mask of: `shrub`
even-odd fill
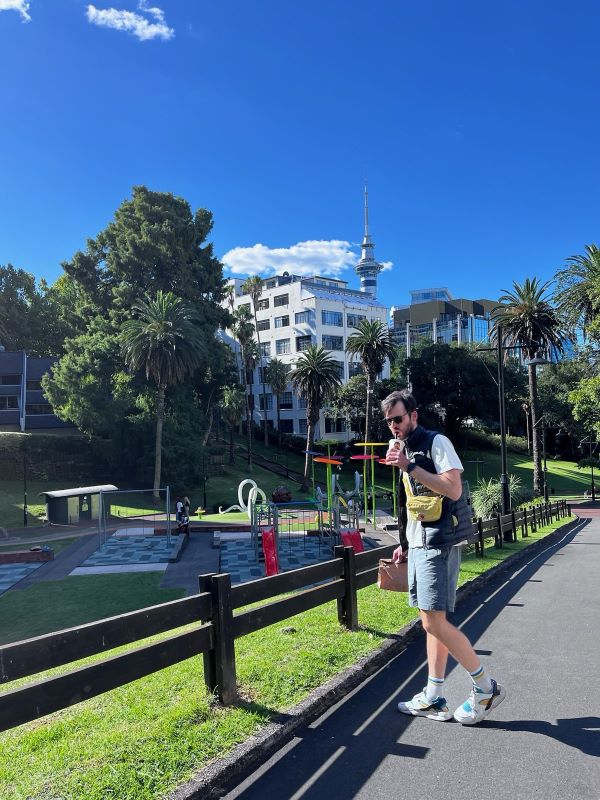
[[[500,512],[502,507],[502,490],[500,480],[496,479],[481,479],[472,493],[472,498],[473,508],[476,516],[487,519]],[[520,479],[516,476],[511,474],[509,477],[509,492],[512,506],[516,507],[532,499],[532,495],[531,491],[522,487]]]

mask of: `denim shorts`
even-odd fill
[[[409,548],[408,563],[409,605],[425,611],[438,610],[452,612],[455,606],[457,584],[461,558],[461,546],[446,546],[441,548]]]

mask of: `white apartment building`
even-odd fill
[[[299,354],[311,344],[325,347],[336,361],[343,382],[363,371],[357,356],[350,361],[345,352],[347,339],[361,319],[377,319],[387,326],[387,306],[377,301],[369,291],[349,289],[346,281],[316,276],[302,277],[285,272],[281,275],[267,278],[263,281],[263,293],[259,301],[256,316],[260,338],[261,364],[248,376],[254,420],[258,424],[262,424],[266,413],[269,425],[276,426],[276,401],[270,386],[266,384],[266,410],[263,406],[262,385],[262,371],[273,357],[293,366]],[[306,408],[303,400],[292,391],[289,383],[286,392],[280,398],[281,432],[305,436],[307,431]],[[315,439],[330,439],[345,440],[351,436],[343,420],[331,420],[322,413],[315,434]],[[242,292],[243,279],[229,279],[235,288],[235,310],[246,303],[253,313],[250,296]],[[223,339],[239,354],[239,346],[227,330]],[[389,363],[386,363],[381,377],[389,377]]]

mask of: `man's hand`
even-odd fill
[[[392,560],[394,563],[398,563],[407,559],[408,551],[402,549],[402,546],[397,547],[392,554]]]

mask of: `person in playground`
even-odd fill
[[[505,689],[489,676],[466,636],[447,619],[447,613],[454,610],[460,560],[461,547],[452,541],[451,531],[454,527],[449,501],[458,501],[462,494],[462,464],[450,440],[445,436],[428,431],[419,424],[416,401],[408,390],[393,392],[382,401],[381,408],[393,436],[386,457],[386,463],[400,469],[407,496],[428,494],[450,499],[443,502],[440,520],[426,524],[409,511],[406,524],[407,546],[402,544],[393,552],[393,561],[399,561],[408,555],[409,605],[418,608],[426,638],[428,669],[427,686],[411,699],[398,703],[398,710],[403,713],[443,721],[453,718],[464,725],[476,725],[502,702],[506,694]],[[469,696],[453,713],[449,710],[443,690],[449,652],[470,675],[472,686]],[[444,544],[428,545],[427,531],[434,529],[446,531]]]

